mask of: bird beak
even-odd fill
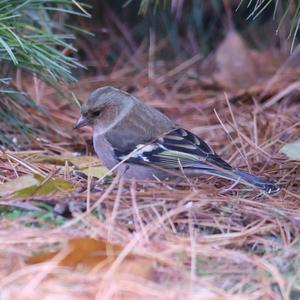
[[[81,115],[80,116],[78,120],[73,129],[78,129],[83,127],[89,124],[89,119]]]

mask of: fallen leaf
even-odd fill
[[[32,256],[27,261],[28,264],[33,264],[46,262],[51,260],[62,251],[66,251],[66,255],[59,263],[60,266],[75,268],[79,266],[91,269],[97,267],[97,271],[106,272],[123,249],[122,245],[112,244],[103,240],[98,240],[87,237],[83,238],[72,239],[60,250],[51,252],[47,252]],[[116,276],[127,276],[128,274],[140,277],[147,278],[151,277],[153,266],[153,260],[146,257],[141,257],[136,255],[130,254],[124,260],[117,269]]]
[[[68,160],[78,169],[84,169],[89,167],[90,166],[97,166],[101,165],[100,161],[97,157],[91,156],[78,156],[70,159]]]
[[[230,89],[235,89],[246,88],[252,85],[256,80],[256,74],[255,65],[253,61],[251,56],[251,52],[248,48],[246,44],[239,34],[234,30],[229,30],[225,38],[221,43],[218,48],[216,52],[216,66],[217,70],[214,76],[217,81],[222,85]]]
[[[108,243],[102,240],[98,240],[90,238],[79,238],[77,239],[73,239],[68,241],[67,247],[68,253],[59,264],[62,266],[75,267],[80,264],[89,267],[93,267],[103,261],[106,260],[110,261],[118,255],[122,249],[122,246]],[[32,264],[48,261],[55,257],[60,251],[56,251],[54,252],[48,252],[36,255],[28,259],[27,263]]]
[[[69,160],[73,158],[75,156],[70,152],[65,152],[59,155],[50,156],[44,155],[39,156],[36,160],[36,162],[48,162],[53,164],[64,165],[66,160]]]
[[[23,189],[39,184],[40,182],[34,175],[30,174],[26,175],[25,175],[12,180],[4,183],[0,185],[0,197],[6,196],[14,193],[22,189]]]
[[[60,155],[52,156],[47,156],[41,157],[40,156],[39,161],[44,161],[55,164],[64,165],[66,160],[67,161],[71,163],[70,164],[74,166],[76,170],[81,172],[88,176],[90,171],[90,176],[94,177],[99,178],[103,177],[108,171],[108,169],[104,166],[103,166],[98,158],[94,156],[75,156],[70,152],[65,152]]]
[[[281,148],[279,152],[284,154],[290,158],[291,159],[293,159],[300,160],[300,139],[297,140],[293,142],[289,143],[288,143]]]
[[[128,256],[121,265],[117,272],[117,274],[122,275],[120,276],[128,275],[135,276],[141,278],[148,279],[152,277],[153,271],[153,261],[150,259],[146,257],[141,257],[137,256],[133,257],[134,256]]]
[[[73,153],[69,152],[65,152],[59,155],[49,156],[40,156],[37,161],[42,162],[51,162],[49,163],[64,165],[66,160],[67,161],[68,161],[77,168],[80,169],[86,168],[90,166],[99,165],[100,161],[97,157],[93,156],[75,156]]]
[[[40,176],[35,174],[34,178],[38,180],[38,183],[28,187],[19,190],[15,192],[15,196],[18,197],[27,197],[35,195],[36,196],[46,195],[48,194],[57,192],[62,191],[69,191],[73,189],[73,187],[71,183],[63,179],[59,178],[49,178],[51,179],[45,181],[45,179],[44,178]]]
[[[100,166],[96,167],[92,167],[79,170],[87,176],[95,177],[99,179],[100,178],[101,178],[106,174],[107,174],[109,170],[105,167],[103,166]]]

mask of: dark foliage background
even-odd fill
[[[0,143],[5,146],[20,147],[31,141],[33,137],[41,131],[48,132],[48,122],[45,124],[35,117],[43,112],[36,90],[41,81],[53,87],[60,94],[59,98],[63,95],[70,99],[74,98],[66,90],[67,85],[85,76],[109,73],[113,65],[125,55],[135,60],[136,68],[143,68],[138,63],[142,52],[146,51],[152,41],[156,43],[155,57],[164,61],[164,64],[170,68],[179,61],[200,54],[203,60],[213,54],[230,29],[234,29],[246,40],[248,45],[256,49],[274,49],[284,56],[288,56],[298,41],[299,6],[297,1],[242,1],[238,0],[226,1],[213,0],[207,1],[175,1],[125,0],[101,1],[89,0],[82,3],[69,0],[57,0],[53,1],[33,0],[28,1],[15,0],[0,2],[0,28],[2,32],[0,43],[1,63],[2,67],[0,76],[1,108],[0,120],[2,124],[0,132]],[[81,69],[84,64],[88,70]]]

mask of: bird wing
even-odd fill
[[[159,136],[178,127],[166,116],[157,110],[144,105],[143,103],[137,102],[129,112],[120,120],[110,130],[105,133],[105,137],[112,146],[120,151],[125,153],[134,150],[137,145],[143,145],[153,141]]]
[[[232,170],[231,166],[217,155],[205,142],[192,133],[182,128],[176,128],[178,129],[172,130],[151,142],[137,145],[136,147],[125,152],[115,149],[115,154],[118,159],[122,160],[128,157],[127,163],[143,164],[161,167],[161,168],[175,170],[189,168],[194,168],[211,169],[216,167],[227,170]]]
[[[115,155],[119,161],[126,160],[127,163],[142,164],[153,167],[157,167],[165,170],[169,170],[169,172],[178,174],[178,171],[193,171],[189,174],[199,175],[202,174],[213,175],[231,180],[241,180],[245,185],[255,186],[269,194],[278,192],[281,188],[272,182],[232,167],[215,153],[205,142],[190,132],[181,128],[178,128],[167,133],[151,142],[144,144],[140,144],[126,152],[115,149]]]

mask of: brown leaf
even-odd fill
[[[245,88],[251,86],[256,80],[256,73],[254,61],[252,59],[251,52],[248,48],[244,41],[236,31],[230,30],[227,34],[225,38],[219,46],[216,52],[216,66],[217,70],[214,76],[215,78],[221,85],[230,89],[236,89]]]
[[[102,240],[98,240],[86,237],[87,238],[80,238],[69,240],[67,245],[67,249],[62,249],[68,251],[67,255],[60,261],[59,265],[63,266],[74,267],[74,268],[80,264],[88,267],[92,267],[107,259],[109,261],[113,260],[119,253],[122,249],[122,246],[108,243]],[[27,261],[27,263],[32,264],[44,262],[48,261],[54,258],[61,251],[57,251],[53,252],[47,252],[30,257]]]
[[[152,277],[153,269],[153,261],[148,258],[135,256],[136,257],[130,256],[128,257],[127,257],[118,270],[118,274],[120,274],[123,276],[127,274],[129,274],[132,276],[140,277],[143,278],[148,279]]]
[[[52,252],[47,252],[32,256],[27,261],[28,264],[33,264],[45,262],[52,260],[57,255],[63,251],[67,252],[66,256],[59,262],[59,265],[74,268],[80,265],[90,269],[100,265],[101,263],[101,268],[99,268],[102,272],[106,272],[119,254],[124,249],[121,245],[109,243],[103,240],[98,240],[87,237],[83,238],[80,238],[69,240],[66,248]],[[130,254],[119,266],[115,275],[119,277],[125,276],[129,274],[132,276],[136,276],[145,278],[149,278],[151,276],[152,272],[153,263],[151,259]]]

